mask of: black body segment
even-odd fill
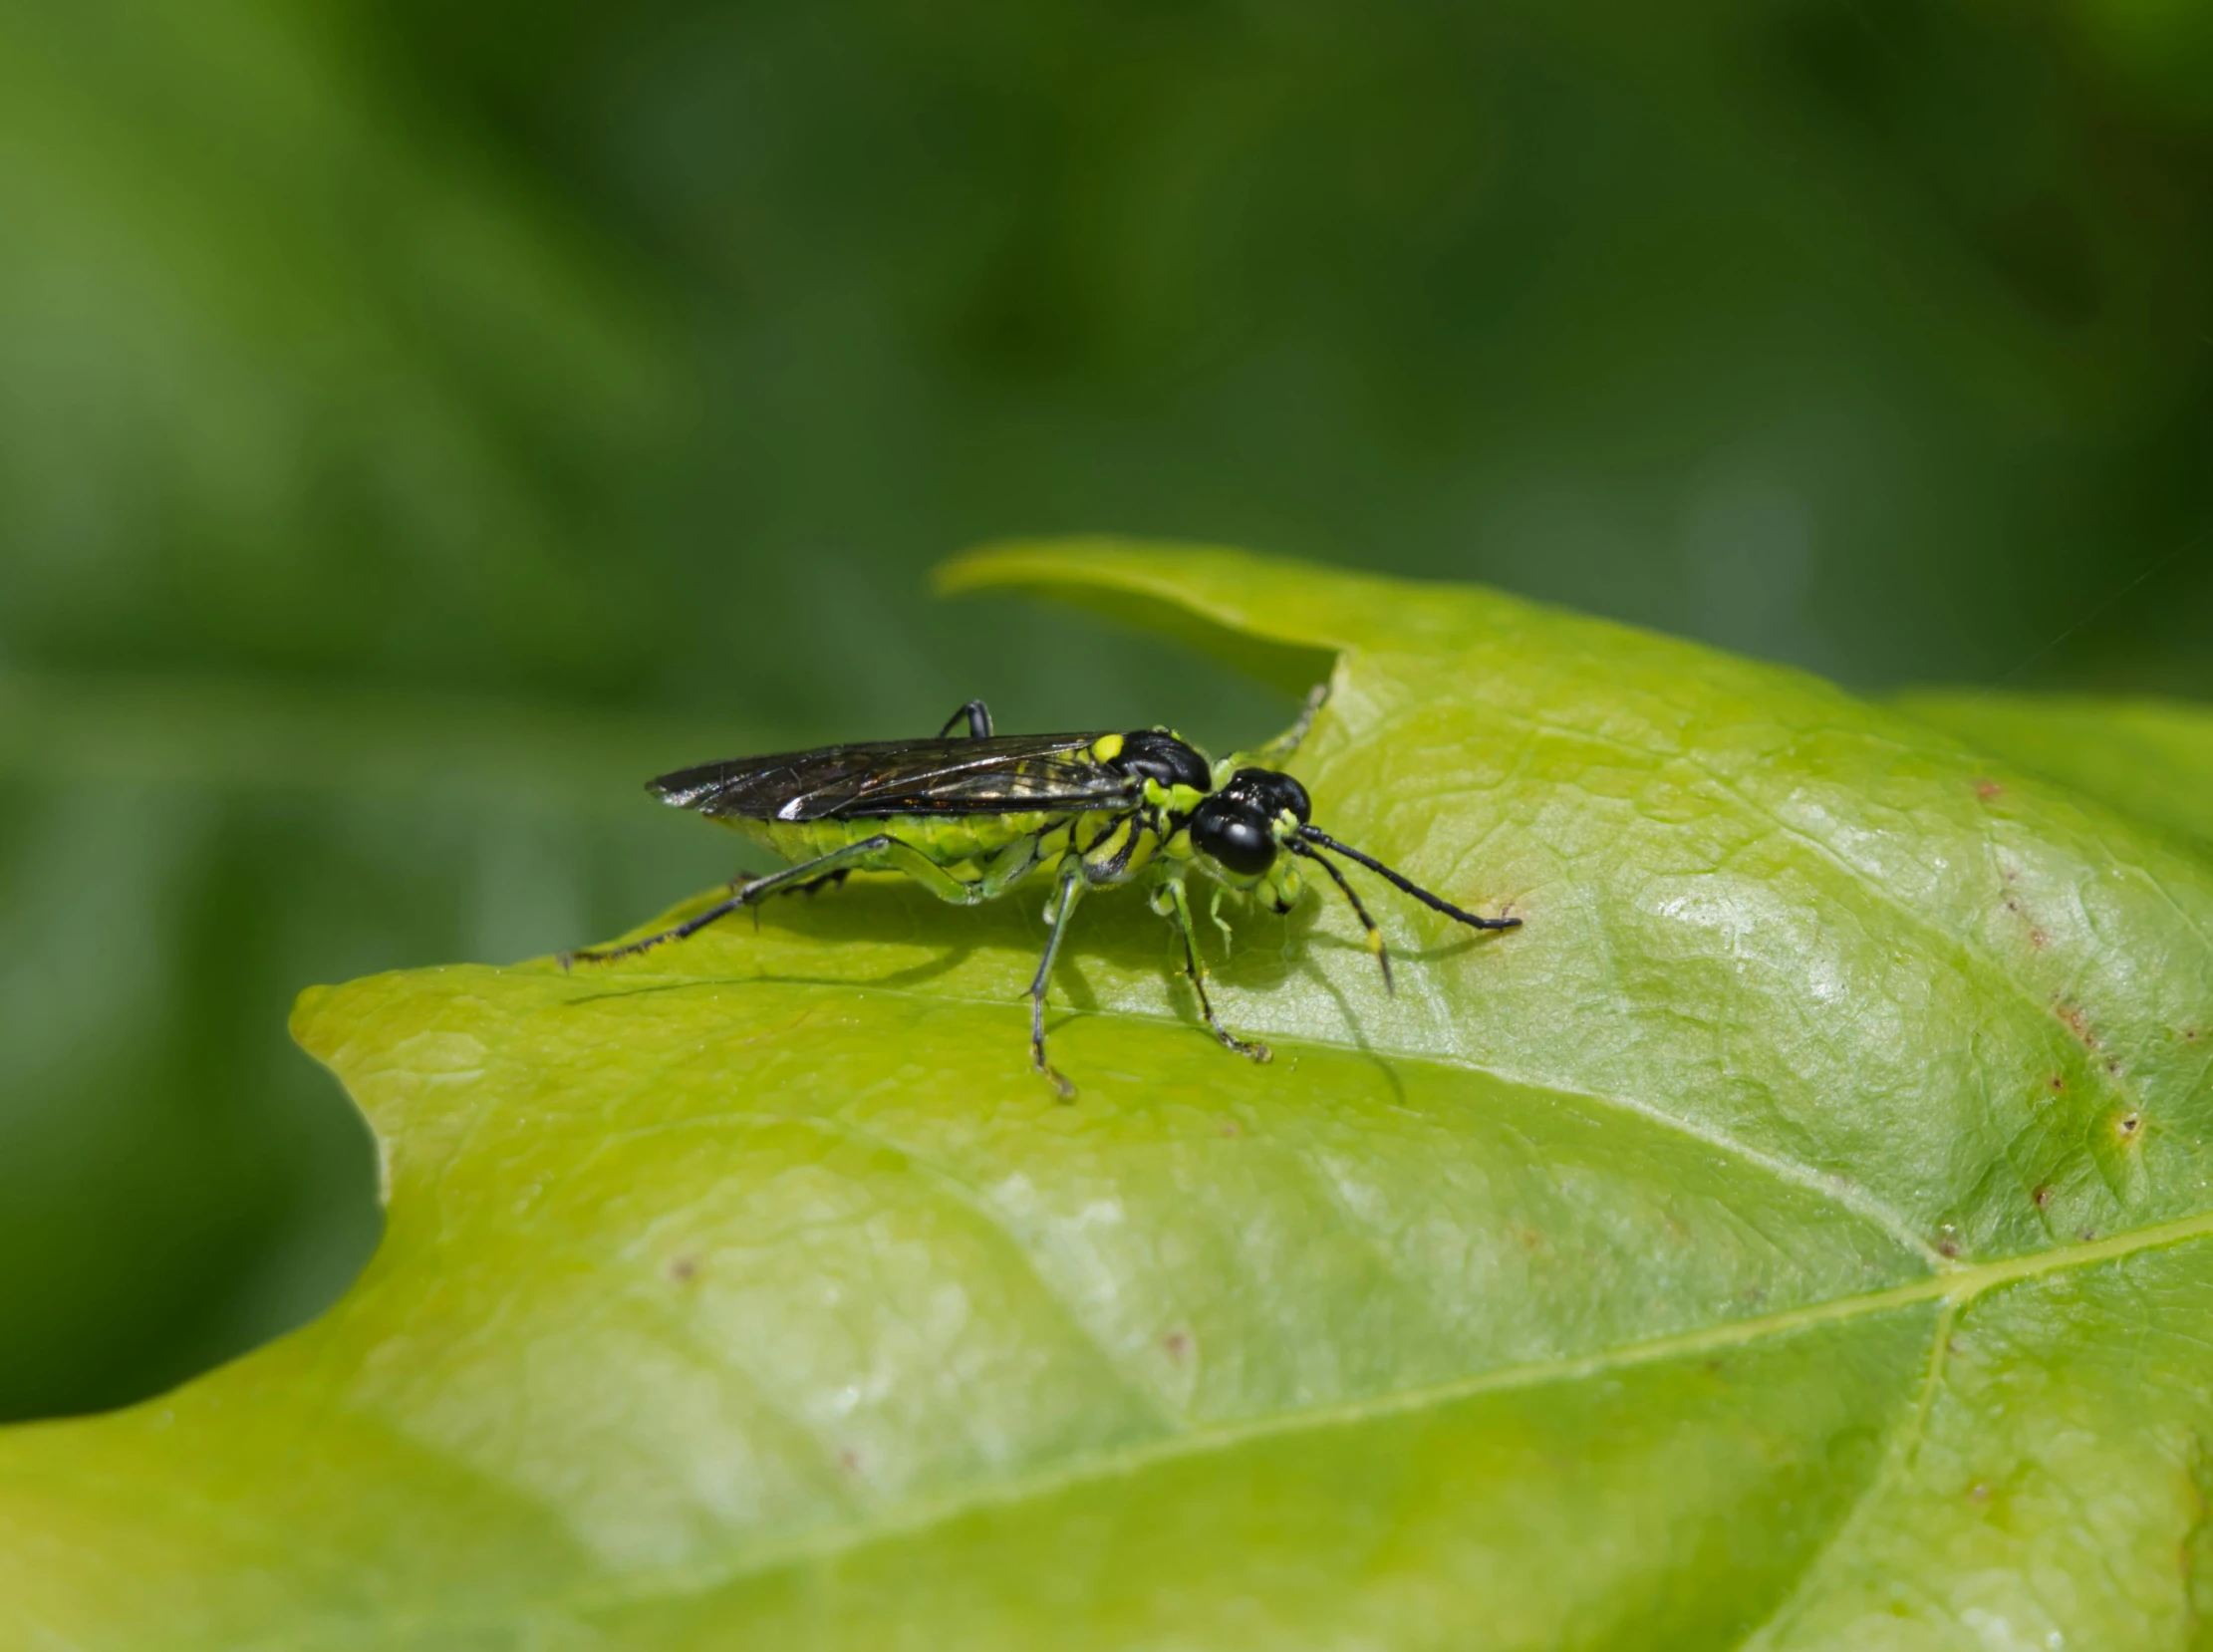
[[[1212,770],[1205,758],[1186,742],[1162,729],[1137,730],[1123,736],[1121,748],[1111,760],[1112,766],[1139,779],[1152,779],[1164,786],[1184,785],[1203,793],[1212,786]]]
[[[1311,819],[1311,802],[1304,786],[1290,774],[1245,766],[1235,771],[1221,789],[1221,795],[1228,799],[1255,807],[1268,819],[1288,810],[1302,826]]]

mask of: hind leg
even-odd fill
[[[582,949],[558,956],[564,969],[578,962],[600,963],[645,952],[666,943],[684,940],[729,914],[774,895],[814,888],[845,878],[856,864],[870,855],[900,845],[888,834],[878,834],[849,844],[784,871],[747,881],[727,899],[684,922],[652,936],[612,948]]]
[[[992,720],[985,702],[980,699],[971,699],[956,710],[940,730],[940,739],[949,736],[959,724],[966,720],[970,738],[988,738],[992,733]]]

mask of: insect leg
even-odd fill
[[[1221,914],[1221,905],[1229,892],[1227,886],[1217,883],[1214,887],[1209,903],[1210,919],[1223,936],[1226,946],[1234,945],[1234,934],[1232,926]]]
[[[882,839],[888,859],[895,868],[921,885],[939,899],[955,905],[969,906],[989,898],[989,894],[980,883],[963,882],[913,845],[887,834]]]
[[[802,883],[773,892],[777,895],[794,895],[812,897],[826,889],[842,886],[851,875],[852,868],[848,866],[826,873]],[[754,880],[742,877],[731,881],[730,888],[734,891]],[[759,901],[754,901],[752,905],[755,933],[759,928]]]
[[[1241,1039],[1223,1026],[1216,1014],[1205,986],[1205,969],[1197,949],[1192,915],[1184,885],[1180,879],[1167,879],[1163,885],[1169,894],[1170,910],[1183,944],[1187,965],[1186,972],[1194,987],[1203,1016],[1218,1040],[1232,1050],[1263,1064],[1271,1059],[1271,1052],[1265,1043]]]
[[[1317,851],[1294,839],[1290,846],[1293,853],[1312,861],[1323,869],[1344,895],[1364,930],[1368,947],[1377,959],[1381,966],[1387,993],[1394,990],[1391,966],[1383,936],[1357,895],[1339,869]]]
[[[986,738],[992,734],[992,721],[986,703],[979,698],[968,701],[949,718],[941,729],[939,737],[943,738],[952,734],[956,726],[966,720],[970,738]]]
[[[852,861],[869,852],[881,851],[891,868],[898,870],[945,902],[966,906],[993,898],[1001,891],[987,880],[970,883],[958,879],[917,847],[889,833],[881,833],[774,876],[775,887],[768,887],[770,880],[751,880],[746,885],[755,891],[749,899],[754,903],[773,895],[794,894],[811,895],[830,885],[842,884],[856,868]],[[826,872],[818,869],[840,860],[846,862]]]
[[[986,901],[996,899],[1028,875],[1037,864],[1040,833],[1033,832],[1012,840],[991,857],[984,867],[982,876],[975,886],[977,899]]]
[[[748,881],[728,898],[678,925],[638,941],[611,948],[583,949],[559,955],[559,961],[565,969],[577,962],[601,963],[642,953],[665,943],[683,940],[732,912],[773,895],[799,890],[843,875],[868,854],[890,847],[896,842],[889,834],[879,834],[844,845],[829,853],[786,870]]]
[[[826,889],[841,886],[850,876],[853,869],[847,866],[813,877],[802,883],[792,884],[769,893],[777,895],[792,895],[812,897]],[[728,882],[727,887],[734,893],[761,880],[764,875],[741,874]]]
[[[1030,989],[1032,1009],[1031,1045],[1034,1069],[1051,1083],[1064,1101],[1074,1098],[1074,1086],[1051,1066],[1045,1057],[1044,1032],[1044,1007],[1049,976],[1072,911],[1085,886],[1080,863],[1063,870],[1057,886],[1046,945]]]

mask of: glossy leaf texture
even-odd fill
[[[1290,687],[1327,672],[1333,694],[1294,767],[1325,826],[1464,904],[1523,917],[1521,931],[1479,939],[1374,886],[1401,979],[1389,997],[1341,906],[1313,902],[1287,921],[1226,905],[1235,944],[1212,958],[1225,1016],[1276,1046],[1266,1068],[1228,1055],[1198,1029],[1163,927],[1134,896],[1087,901],[1055,984],[1054,1053],[1081,1093],[1065,1106],[1027,1071],[1021,994],[1043,934],[1035,897],[963,912],[893,880],[868,880],[599,971],[455,965],[309,991],[294,1028],[362,1103],[387,1155],[389,1231],[369,1273],[333,1313],[281,1342],[133,1411],[0,1434],[0,1642],[58,1646],[971,1647],[2191,1647],[2212,1599],[2203,1441],[2213,1429],[2213,869],[2112,809],[1807,677],[1473,589],[1398,583],[1206,549],[1091,542],[987,550],[949,570],[956,588],[1024,588],[1164,624]]]

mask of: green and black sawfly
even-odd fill
[[[1255,752],[1214,761],[1169,729],[997,735],[981,699],[965,703],[933,738],[858,743],[708,763],[660,776],[647,784],[663,801],[728,824],[791,864],[777,873],[734,881],[728,898],[670,928],[628,944],[563,954],[561,964],[606,962],[686,939],[723,917],[775,895],[819,891],[859,871],[903,872],[949,903],[971,905],[996,899],[1030,879],[1051,878],[1045,947],[1030,986],[1032,1065],[1066,1098],[1074,1089],[1045,1059],[1044,1009],[1049,976],[1079,898],[1089,890],[1149,879],[1152,910],[1175,923],[1202,1016],[1219,1041],[1233,1051],[1264,1063],[1271,1052],[1222,1025],[1208,994],[1186,883],[1195,872],[1227,889],[1254,893],[1276,912],[1287,914],[1307,891],[1301,867],[1317,866],[1346,898],[1391,987],[1391,961],[1381,933],[1332,854],[1363,867],[1426,906],[1476,931],[1512,930],[1521,920],[1472,914],[1314,825],[1305,786],[1278,767],[1297,748],[1324,696],[1318,688],[1291,729]]]

